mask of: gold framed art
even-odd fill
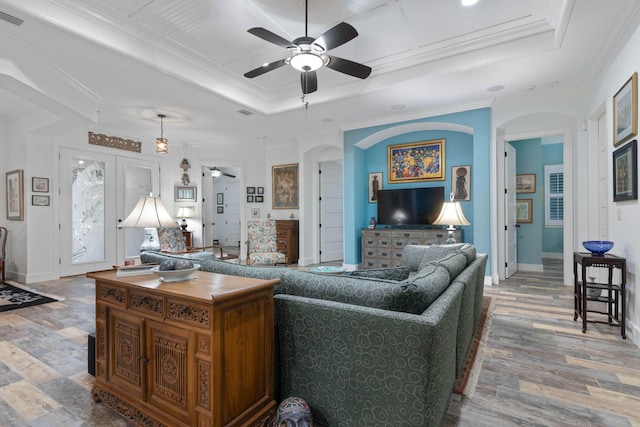
[[[298,163],[293,164],[277,165],[272,166],[272,209],[299,209],[299,193],[298,170]]]
[[[516,199],[516,223],[532,223],[532,205],[533,199]]]
[[[388,183],[416,182],[445,180],[445,139],[440,139],[413,143],[393,145],[388,146]]]
[[[6,211],[7,219],[10,220],[20,221],[24,220],[24,177],[23,170],[14,170],[6,173],[5,189],[6,195]]]
[[[536,193],[536,174],[516,174],[516,193]]]
[[[627,81],[613,97],[613,141],[615,147],[632,138],[637,135],[638,121],[638,82],[638,75],[635,71],[632,76]]]

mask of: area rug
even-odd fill
[[[35,292],[31,290],[25,290],[20,287],[6,283],[2,283],[0,286],[0,312],[27,307],[58,301],[58,300]]]
[[[478,327],[474,333],[464,364],[463,372],[454,384],[453,393],[459,395],[463,395],[468,397],[472,396],[477,383],[484,357],[485,348],[492,315],[492,298],[488,296],[484,296],[483,303],[482,316]]]

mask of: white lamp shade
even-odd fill
[[[180,207],[177,212],[176,217],[179,218],[192,218],[193,216],[193,209],[189,207]]]
[[[459,202],[445,202],[439,215],[433,224],[438,225],[471,225],[465,217],[461,209]]]
[[[167,211],[162,201],[159,197],[141,197],[133,210],[126,219],[119,224],[119,227],[144,228],[171,227],[177,227],[177,224]]]

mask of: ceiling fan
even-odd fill
[[[308,0],[305,0],[305,36],[289,41],[270,31],[261,27],[255,27],[248,30],[251,34],[282,47],[289,49],[290,53],[289,57],[263,65],[244,74],[248,78],[253,78],[288,64],[301,73],[301,83],[303,95],[317,91],[317,79],[316,70],[324,66],[339,72],[363,79],[367,78],[373,69],[365,65],[327,54],[329,50],[342,45],[356,37],[358,33],[354,27],[344,22],[339,23],[315,39],[308,36]]]
[[[225,176],[232,178],[236,178],[236,176],[235,175],[224,172],[218,168],[216,167],[212,167],[214,168],[210,168],[211,174],[212,177],[217,178],[224,175]]]

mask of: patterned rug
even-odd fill
[[[455,382],[453,390],[454,394],[471,397],[475,389],[483,362],[487,336],[491,321],[492,311],[492,298],[486,295],[483,299],[483,305],[482,316],[478,327],[474,333],[467,356],[465,360],[462,374]]]
[[[21,308],[33,306],[58,301],[58,300],[35,292],[30,290],[25,290],[20,287],[6,283],[2,283],[0,286],[0,312]]]

